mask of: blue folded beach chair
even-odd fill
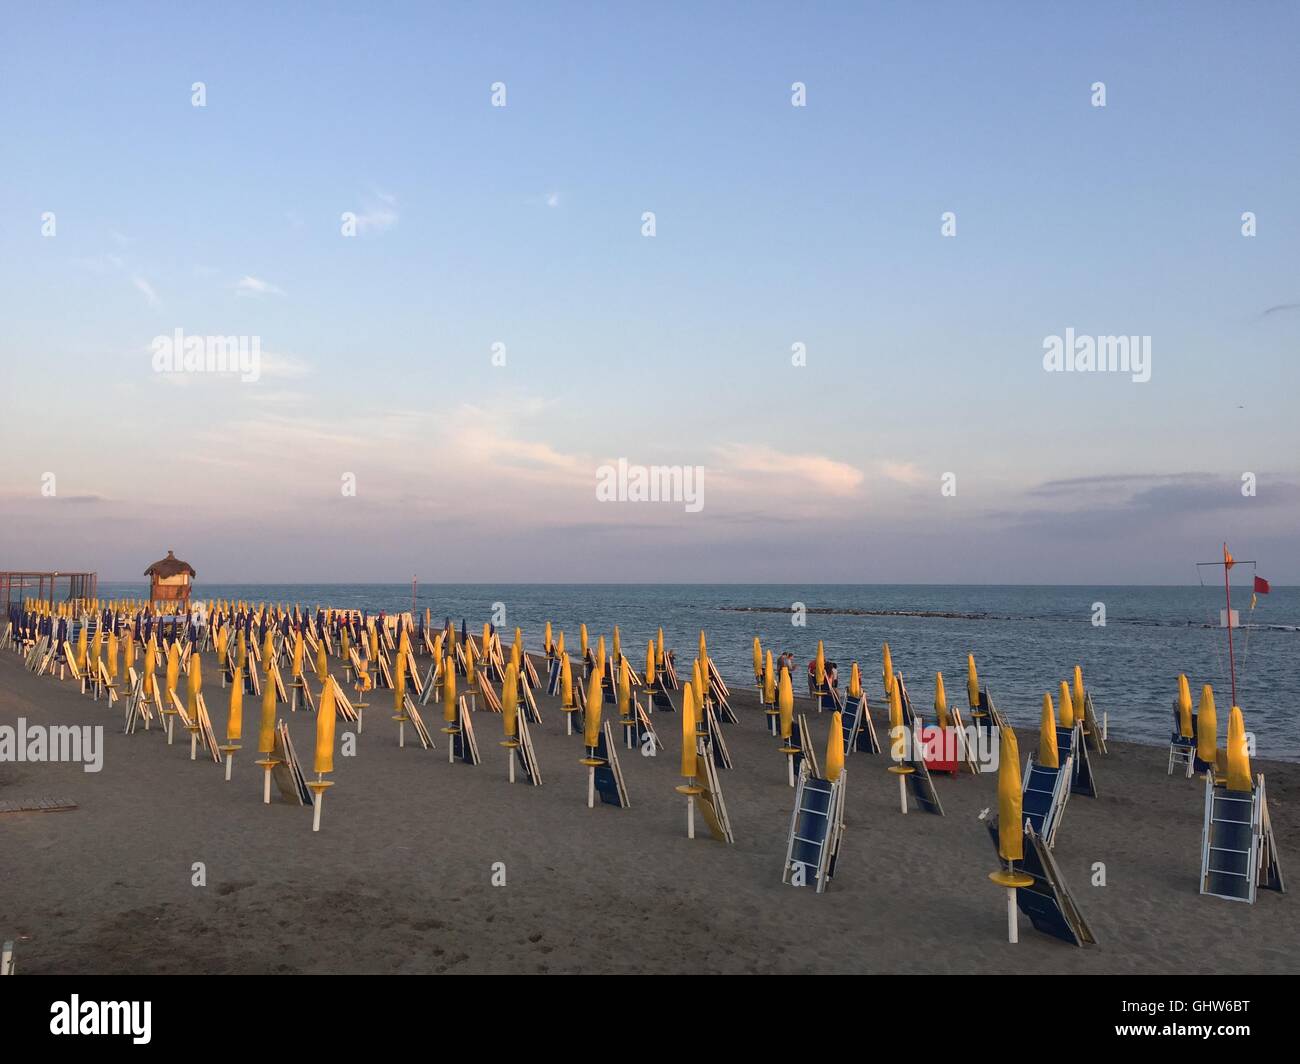
[[[1047,846],[1053,848],[1055,836],[1070,791],[1069,782],[1072,777],[1072,757],[1068,754],[1060,758],[1058,749],[1059,767],[1053,768],[1038,763],[1032,755],[1027,758],[1023,780],[1022,808],[1024,817]]]
[[[1275,839],[1269,817],[1262,773],[1250,791],[1234,791],[1215,783],[1213,772],[1207,772],[1200,893],[1253,904],[1258,886],[1286,893]]]
[[[846,772],[842,771],[839,778],[833,782],[815,775],[809,762],[805,761],[800,769],[796,789],[782,882],[802,886],[815,884],[817,893],[822,893],[833,876],[844,831],[843,813]]]

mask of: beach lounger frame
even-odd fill
[[[1093,931],[1079,909],[1056,863],[1051,850],[1037,833],[1030,822],[1024,824],[1024,857],[1016,866],[1016,870],[1030,876],[1033,882],[1030,886],[1016,888],[1017,908],[1028,917],[1035,929],[1041,933],[1079,947],[1086,947],[1097,943]],[[995,814],[985,823],[996,853],[999,845],[998,818]]]
[[[781,883],[792,883],[796,866],[804,868],[803,885],[810,883],[807,873],[810,869],[817,893],[823,893],[833,875],[844,833],[844,804],[847,770],[841,771],[840,778],[833,782],[813,774],[809,761],[805,761],[801,767],[797,781]]]
[[[521,716],[517,717],[517,726],[519,746],[512,753],[518,756],[521,768],[525,776],[533,786],[540,786],[542,782],[540,768],[532,741],[530,727],[526,717]]]
[[[697,777],[697,784],[704,788],[696,798],[707,827],[714,839],[734,846],[734,835],[721,790],[719,776],[712,758],[702,754],[700,763],[704,766],[703,780]]]
[[[1024,817],[1049,849],[1054,848],[1055,836],[1070,793],[1069,781],[1072,777],[1071,754],[1059,759],[1060,765],[1054,769],[1037,763],[1036,758],[1032,754],[1026,758],[1022,788],[1022,808]]]
[[[1213,772],[1206,772],[1205,809],[1203,827],[1200,893],[1229,900],[1254,904],[1259,886],[1286,893],[1276,843],[1268,815],[1263,774],[1258,775],[1251,792],[1230,791],[1224,784],[1215,784]]]

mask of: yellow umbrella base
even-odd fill
[[[1032,877],[1025,873],[1002,869],[989,874],[989,879],[1000,886],[1011,888],[1027,887],[1032,885],[1034,881]]]

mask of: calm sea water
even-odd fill
[[[1230,702],[1225,631],[1218,628],[1222,588],[875,585],[421,585],[416,602],[419,612],[428,607],[437,623],[447,616],[477,631],[499,602],[504,604],[507,627],[521,626],[529,649],[540,649],[546,620],[576,648],[579,623],[587,623],[592,641],[619,624],[625,653],[636,663],[659,625],[681,659],[691,659],[702,627],[711,653],[729,684],[745,686],[752,682],[751,645],[755,634],[774,651],[790,650],[802,664],[813,656],[819,638],[847,680],[848,662],[859,660],[871,703],[881,701],[881,647],[886,640],[918,706],[930,706],[936,671],[942,671],[952,700],[963,698],[966,654],[974,652],[982,681],[1014,724],[1036,726],[1044,690],[1052,690],[1080,663],[1099,712],[1107,711],[1112,738],[1165,744],[1178,673],[1187,672],[1197,698],[1201,683],[1213,684],[1222,728]],[[1251,613],[1249,586],[1233,590],[1245,630],[1235,632],[1238,696],[1260,756],[1300,761],[1300,588],[1274,588]],[[410,585],[201,585],[195,591],[202,597],[349,607],[396,612],[412,608]],[[101,597],[145,597],[145,583],[100,583]],[[869,616],[810,612],[828,609],[962,616]],[[809,609],[804,628],[792,624],[791,606],[800,601]],[[1106,606],[1106,626],[1093,625],[1095,602]],[[732,607],[771,607],[784,612],[737,612]]]

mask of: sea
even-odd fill
[[[1212,684],[1222,732],[1231,703],[1227,630],[1221,626],[1223,587],[1092,586],[669,584],[418,584],[414,608],[477,632],[488,619],[522,629],[527,649],[540,651],[547,620],[576,649],[579,624],[587,624],[592,642],[619,626],[624,652],[637,666],[644,661],[646,643],[661,626],[680,663],[692,661],[702,629],[711,655],[731,687],[753,685],[752,640],[759,637],[765,650],[790,651],[805,668],[822,639],[828,659],[839,664],[842,685],[854,660],[860,663],[870,705],[883,701],[881,658],[885,642],[918,710],[932,705],[936,673],[942,673],[951,703],[964,706],[966,655],[974,653],[982,685],[989,688],[999,709],[1017,726],[1037,727],[1043,692],[1055,693],[1077,663],[1112,739],[1162,745],[1168,742],[1179,673],[1187,673],[1196,702],[1203,684]],[[1241,627],[1233,630],[1238,702],[1259,757],[1300,761],[1300,587],[1274,587],[1251,608],[1251,586],[1232,589]],[[411,584],[199,584],[195,597],[397,612],[412,609]],[[145,582],[99,583],[100,598],[147,597]],[[796,691],[807,688],[803,676],[795,676]]]

